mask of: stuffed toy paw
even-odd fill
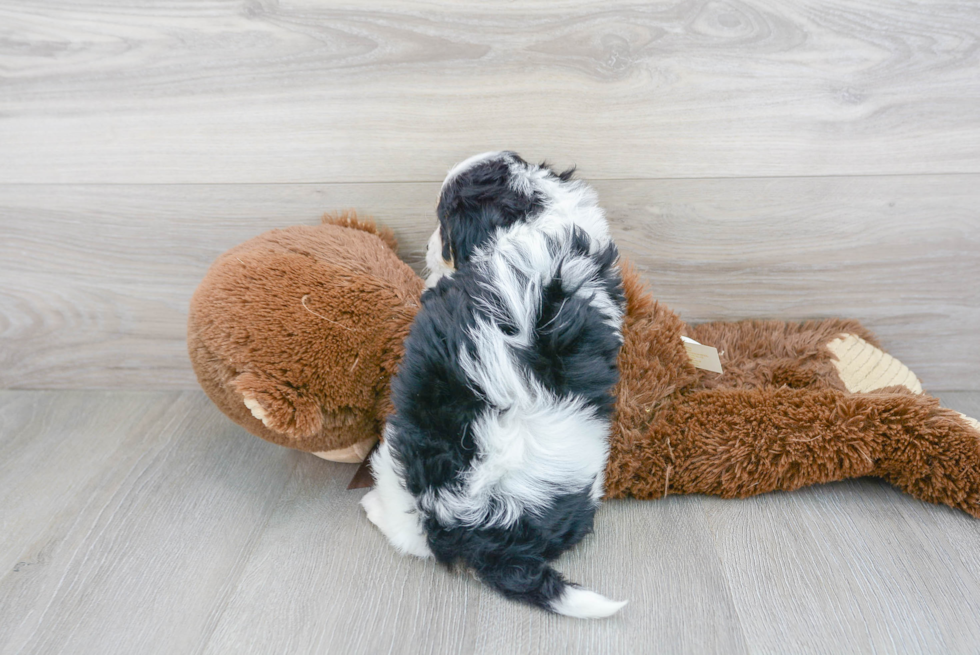
[[[624,262],[623,275],[627,302],[616,404],[606,476],[606,496],[654,499],[669,494],[702,493],[734,498],[861,476],[881,477],[919,499],[956,507],[980,519],[980,424],[926,396],[915,374],[883,350],[873,335],[855,321],[828,320],[799,323],[760,321],[690,325],[651,298],[636,273]],[[265,233],[223,254],[213,265],[192,298],[188,329],[189,354],[202,387],[224,414],[256,436],[338,462],[360,462],[378,439],[389,409],[388,390],[425,284],[398,256],[391,234],[347,211],[314,226],[294,227]],[[683,337],[717,349],[722,373],[696,368]]]

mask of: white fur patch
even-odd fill
[[[574,227],[590,236],[592,256],[610,244],[609,230],[594,191],[583,182],[558,180],[546,169],[514,161],[510,162],[512,187],[525,194],[537,193],[545,200],[541,213],[498,232],[490,243],[475,251],[468,265],[483,267],[489,289],[500,302],[486,305],[491,320],[477,320],[470,334],[475,350],[460,353],[462,367],[475,388],[481,389],[491,407],[470,427],[478,452],[458,485],[419,497],[417,508],[449,525],[511,525],[525,512],[543,511],[560,495],[588,490],[596,505],[603,494],[603,474],[608,454],[608,421],[597,417],[580,398],[555,396],[540,385],[519,364],[513,350],[531,345],[545,285],[560,273],[567,290],[574,288],[619,334],[623,313],[596,277],[598,266],[590,257],[572,253],[567,241]],[[414,503],[402,483],[385,441],[373,459],[379,496],[365,503],[375,522],[401,551],[420,551],[416,544],[424,541]],[[614,606],[611,613],[623,606],[580,589],[562,599],[562,608],[587,615]],[[428,287],[453,272],[442,259],[442,241],[438,228],[430,238],[427,249]],[[498,151],[474,156],[452,168],[443,185],[474,165],[502,155]],[[501,330],[500,325],[515,326],[511,334]],[[555,251],[554,243],[564,244]]]
[[[619,334],[623,313],[596,277],[599,268],[589,256],[573,255],[567,247],[554,250],[551,240],[564,241],[573,226],[582,227],[593,236],[592,253],[610,241],[602,213],[594,204],[596,195],[582,192],[574,183],[561,183],[547,189],[559,195],[569,186],[574,186],[574,198],[556,199],[538,218],[503,229],[489,246],[476,251],[469,264],[483,268],[491,292],[500,303],[484,306],[494,320],[477,320],[470,333],[475,350],[460,352],[460,362],[470,381],[484,393],[491,408],[471,428],[479,451],[460,485],[421,497],[420,506],[446,524],[510,526],[525,512],[544,511],[557,496],[589,489],[594,503],[600,500],[607,452],[608,423],[595,417],[594,412],[575,397],[556,397],[543,388],[519,365],[513,349],[530,346],[545,285],[561,271],[563,282],[587,299]],[[500,330],[500,323],[516,327],[511,335]],[[578,221],[587,214],[584,228]]]
[[[435,229],[427,244],[426,257],[426,277],[425,284],[427,288],[434,287],[442,277],[449,277],[456,271],[452,266],[448,266],[442,257],[442,243],[440,226]]]
[[[592,591],[568,585],[563,593],[550,607],[557,613],[576,618],[606,618],[616,613],[627,604],[627,601],[613,601]]]
[[[602,471],[607,458],[607,423],[598,419],[576,399],[557,399],[541,389],[525,385],[522,390],[511,390],[515,403],[507,411],[489,410],[472,427],[479,454],[465,474],[463,485],[454,490],[443,489],[440,493],[424,496],[420,503],[425,511],[434,513],[441,522],[450,525],[510,526],[525,513],[533,514],[547,509],[557,495],[580,492],[587,487],[596,504],[601,496]]]
[[[375,487],[362,498],[361,503],[365,510],[369,519],[380,529],[394,547],[402,553],[426,558],[432,555],[428,545],[414,498],[403,485],[403,476],[392,456],[389,444],[390,430],[386,430],[385,439],[370,460],[375,481]]]
[[[522,194],[526,197],[530,197],[533,192],[532,178],[528,167],[515,160],[509,164],[510,182],[509,186],[518,193]]]
[[[461,173],[470,168],[484,161],[490,160],[502,156],[503,151],[489,151],[472,156],[457,164],[448,172],[446,177],[443,182],[442,189],[453,179]]]
[[[579,180],[562,181],[551,176],[545,169],[535,168],[530,174],[531,182],[535,190],[539,192],[545,200],[546,206],[542,214],[534,220],[536,228],[552,236],[559,236],[573,225],[581,229],[589,235],[593,242],[593,252],[607,245],[611,239],[603,210],[598,205],[597,192],[584,182]]]

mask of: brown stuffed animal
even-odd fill
[[[708,323],[690,327],[651,297],[628,264],[622,270],[627,303],[616,405],[606,477],[606,497],[659,498],[667,494],[701,493],[735,498],[861,476],[879,476],[918,498],[959,508],[980,519],[980,424],[925,396],[917,379],[904,365],[882,351],[872,334],[854,321]],[[189,353],[202,387],[224,413],[258,437],[336,461],[361,462],[379,436],[388,410],[388,386],[423,290],[422,280],[396,256],[393,236],[346,211],[315,227],[297,227],[266,233],[227,252],[216,261],[192,299],[188,333]],[[682,335],[717,349],[724,372],[718,375],[693,365]]]
[[[187,339],[190,357],[202,388],[224,413],[251,433],[277,444],[311,452],[336,462],[361,462],[376,442],[388,410],[388,382],[401,356],[401,347],[416,312],[424,283],[395,253],[396,244],[390,231],[378,231],[372,222],[358,220],[352,211],[327,218],[322,226],[301,226],[267,232],[226,252],[214,263],[192,298]]]

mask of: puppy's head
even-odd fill
[[[448,274],[469,260],[475,250],[489,242],[496,231],[519,222],[531,221],[551,201],[559,186],[569,181],[573,172],[555,173],[545,164],[538,165],[530,164],[512,151],[499,151],[476,155],[455,166],[448,174],[442,186],[437,210],[439,226],[430,239],[426,259],[430,274],[427,282],[430,286],[441,277]]]

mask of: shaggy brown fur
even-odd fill
[[[736,497],[860,476],[879,476],[922,500],[951,505],[980,518],[980,432],[957,413],[940,407],[936,399],[898,387],[866,393],[850,393],[838,375],[828,343],[843,334],[853,334],[878,347],[874,337],[855,321],[831,320],[796,323],[758,321],[687,326],[672,312],[652,299],[631,267],[624,266],[624,282],[628,304],[606,483],[607,496],[653,499],[669,494],[698,493]],[[424,285],[393,253],[393,237],[351,213],[329,219],[325,225],[269,232],[226,253],[213,266],[192,301],[188,340],[191,357],[203,387],[224,412],[251,432],[276,443],[313,452],[341,448],[378,434],[386,413],[388,385]],[[694,369],[682,344],[681,334],[719,349],[723,375]],[[265,414],[265,426],[244,407],[243,396],[257,400]]]
[[[688,328],[676,315],[651,300],[634,273],[627,270],[624,275],[628,306],[620,363],[621,373],[606,484],[607,497],[659,498],[667,494],[702,493],[732,498],[861,476],[879,476],[920,499],[952,505],[980,518],[980,434],[956,412],[940,407],[936,399],[900,388],[850,394],[839,379],[826,343],[843,333],[855,333],[876,346],[873,336],[854,321],[831,320],[796,324],[776,322],[712,323]],[[695,370],[684,353],[680,333],[719,348],[724,375]]]
[[[315,452],[334,450],[377,435],[388,411],[388,383],[402,353],[400,348],[418,308],[418,299],[424,287],[422,280],[394,254],[391,231],[378,231],[370,220],[358,219],[352,212],[325,218],[325,225],[296,227],[268,232],[225,253],[213,265],[191,299],[187,347],[202,388],[228,416],[254,434],[278,444]],[[265,425],[251,414],[242,397],[252,397],[266,413]]]

